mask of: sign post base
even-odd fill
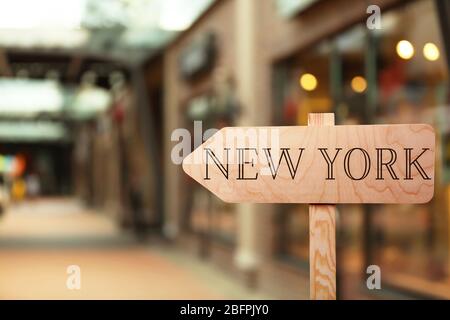
[[[320,204],[309,204],[309,246],[310,250],[309,254],[310,258],[310,300],[336,300],[336,250],[335,237],[336,205]],[[312,113],[308,115],[308,126],[333,126],[335,122],[333,113],[328,113],[316,114]]]

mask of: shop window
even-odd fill
[[[279,249],[278,254],[280,258],[296,263],[306,263],[309,257],[309,214],[307,205],[281,205],[279,208],[279,225],[280,229],[279,236]]]
[[[275,91],[275,104],[280,107],[274,108],[274,118],[275,122],[285,125],[306,125],[308,112],[327,112],[332,110],[332,104],[330,86],[330,63],[329,46],[327,42],[323,43],[297,55],[287,61],[281,63],[275,67],[275,77],[274,81]]]
[[[297,55],[281,63],[275,67],[274,76],[275,103],[283,108],[275,108],[274,121],[282,125],[306,125],[308,113],[315,112],[334,112],[336,116],[336,124],[353,124],[364,123],[367,118],[366,98],[367,88],[366,71],[367,33],[363,25],[358,25],[331,39],[325,40]],[[279,254],[283,257],[293,261],[304,262],[309,259],[309,228],[308,209],[307,205],[279,205],[280,216],[279,223]],[[362,206],[340,206],[338,210],[346,212],[345,216],[340,216],[341,238],[348,248],[353,248],[361,239],[360,228],[354,228],[361,225]]]
[[[191,192],[188,197],[188,207],[186,211],[186,221],[187,231],[189,231],[198,234],[207,234],[210,229],[210,214],[212,198],[206,191],[202,189],[194,186]]]
[[[236,231],[236,222],[235,205],[231,204],[225,203],[213,195],[208,191],[190,179],[187,194],[186,205],[184,219],[184,224],[187,230],[194,233],[199,234],[224,243],[233,245],[235,243]],[[215,81],[213,90],[208,91],[189,100],[185,107],[185,115],[186,127],[190,129],[192,138],[194,135],[194,121],[202,121],[202,128],[203,132],[209,129],[219,129],[225,126],[233,126],[235,117],[239,111],[239,106],[235,95],[233,83],[223,70],[219,68],[215,72]],[[197,147],[192,144],[192,148]]]
[[[443,41],[439,27],[438,17],[434,2],[430,0],[424,0],[415,2],[383,15],[385,27],[376,35],[377,63],[376,70],[377,88],[376,123],[430,123],[436,127],[438,145],[442,145],[449,130],[440,120],[443,114],[448,114],[448,68],[446,64]],[[448,170],[447,164],[438,158],[436,165],[436,174],[435,195],[433,201],[424,205],[416,205],[376,206],[372,221],[372,237],[368,240],[374,243],[372,255],[373,263],[380,265],[388,280],[406,286],[416,278],[434,280],[449,279],[448,250],[448,233],[449,209],[448,196],[449,186],[442,173]]]
[[[225,243],[234,244],[236,236],[236,216],[233,204],[226,203],[216,198],[213,206],[214,210],[212,213],[212,224],[213,236],[218,240]]]
[[[436,159],[436,178],[435,197],[431,203],[423,205],[352,205],[338,206],[338,238],[340,271],[352,270],[361,275],[367,264],[378,264],[383,272],[383,282],[395,281],[397,285],[408,287],[408,281],[449,279],[449,231],[450,211],[449,200],[450,190],[449,145],[450,127],[448,66],[446,64],[444,48],[434,0],[416,0],[383,13],[383,29],[370,31],[361,23],[275,65],[273,74],[274,110],[273,119],[275,125],[306,125],[308,112],[335,112],[337,124],[430,123],[436,127],[437,145],[441,146],[442,156]],[[308,261],[308,208],[304,205],[279,205],[278,254],[301,261]]]
[[[330,72],[332,79],[333,95],[336,117],[336,124],[362,124],[367,123],[369,118],[367,100],[366,56],[367,43],[366,41],[368,34],[364,25],[358,25],[336,37],[332,42],[332,63]]]
[[[372,55],[370,36],[365,24],[358,24],[335,36],[331,41],[332,50],[331,55],[332,64],[330,69],[333,97],[334,111],[337,125],[367,124],[371,122],[371,110],[369,89],[370,77],[368,70]],[[368,212],[368,206],[359,204],[347,205],[338,205],[337,216],[338,227],[337,232],[337,267],[342,275],[351,273],[355,270],[363,270],[364,255],[361,255],[363,238],[362,232],[363,218]],[[360,273],[355,273],[358,278]]]
[[[328,41],[323,42],[288,59],[275,66],[273,84],[276,109],[274,107],[274,122],[278,125],[306,125],[309,112],[332,112],[333,108],[330,75],[330,45]],[[283,257],[293,261],[304,261],[308,260],[309,244],[308,209],[307,205],[279,205],[279,244],[278,253]]]
[[[201,187],[193,187],[189,196],[188,207],[186,211],[186,220],[187,231],[197,234],[210,236],[211,238],[223,243],[234,244],[236,235],[236,221],[234,206],[233,204],[225,203],[213,195],[208,191]]]

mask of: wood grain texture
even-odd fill
[[[310,243],[309,247],[310,263],[310,298],[313,300],[331,300],[336,299],[336,265],[335,232],[335,225],[336,205],[327,205],[319,204],[309,206],[309,231],[310,235],[309,239]]]
[[[434,188],[435,136],[433,128],[425,124],[405,124],[401,125],[296,126],[288,127],[229,127],[219,131],[184,159],[183,168],[186,173],[223,200],[229,202],[284,203],[427,203],[433,196]],[[382,165],[380,170],[383,179],[377,179],[378,163],[388,163],[393,156],[387,149],[381,153],[379,162],[377,148],[389,148],[395,152],[396,161],[390,166],[397,178],[393,177],[387,167]],[[328,179],[328,165],[325,156],[319,149],[325,149],[331,160],[336,155],[333,165],[333,179]],[[273,161],[273,169],[279,165],[276,177],[273,177],[265,149],[270,148],[270,155]],[[287,148],[292,162],[291,171],[286,159],[281,152],[282,148]],[[239,155],[236,148],[249,148],[243,152],[244,166],[239,166]],[[408,166],[408,151],[411,162],[418,157],[418,163],[423,169],[423,173],[413,164]],[[212,161],[211,155],[207,156],[207,149],[214,153],[223,168]],[[367,176],[360,180],[350,179],[349,174],[355,178],[362,177],[369,164]],[[326,120],[312,114],[314,121],[326,123]],[[292,171],[299,158],[298,166],[294,176]],[[366,151],[370,164],[366,161],[365,155],[361,149]],[[412,179],[405,180],[409,173]],[[246,179],[237,179],[240,175]],[[351,152],[352,148],[360,148]],[[346,159],[348,167],[345,171]]]
[[[312,204],[309,207],[309,231],[310,235],[309,239],[310,271],[310,296],[311,300],[336,300],[336,260],[335,229],[336,205]],[[308,126],[329,126],[334,125],[334,114],[308,114]]]

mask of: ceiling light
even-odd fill
[[[414,54],[414,48],[412,44],[408,41],[406,40],[402,40],[398,42],[396,48],[397,54],[403,59],[407,60],[412,58]]]
[[[41,0],[37,1],[33,0],[16,0],[12,1],[2,1],[0,4],[0,29],[22,29],[51,28],[59,28],[76,29],[80,27],[81,22],[85,5],[85,0]]]
[[[193,0],[189,1],[181,0],[164,0],[161,5],[161,10],[159,18],[159,27],[164,30],[171,31],[183,31],[189,28],[192,24],[215,0]]]
[[[64,103],[64,99],[63,92],[58,82],[49,80],[15,79],[0,78],[0,115],[33,115],[45,112],[46,113],[53,113],[61,111]]]
[[[423,53],[426,59],[430,61],[435,61],[439,58],[440,54],[438,47],[433,43],[430,42],[425,44],[423,49]]]
[[[304,73],[300,78],[300,85],[304,90],[308,91],[312,91],[316,88],[318,83],[317,79],[314,75],[309,73]]]
[[[358,93],[361,93],[365,91],[367,87],[367,82],[364,77],[360,76],[355,76],[351,81],[351,87],[353,90],[354,91]]]

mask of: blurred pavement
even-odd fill
[[[0,299],[230,299],[258,299],[267,298],[246,289],[235,279],[207,262],[203,262],[188,253],[184,253],[168,245],[151,241],[144,245],[137,244],[131,236],[118,229],[107,215],[84,208],[71,199],[46,199],[27,202],[14,206],[0,220]],[[81,269],[81,290],[70,290],[66,287],[67,275],[66,270],[69,265],[78,265]]]

